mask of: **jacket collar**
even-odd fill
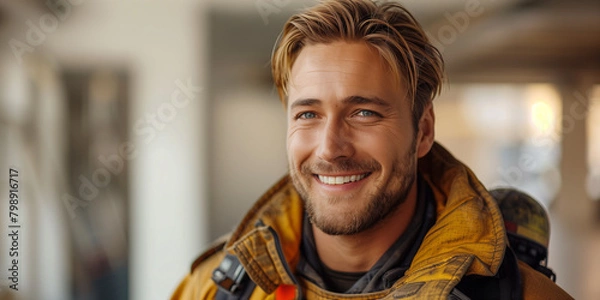
[[[415,257],[411,269],[417,270],[430,265],[432,261],[462,253],[467,254],[474,254],[474,260],[466,273],[487,276],[491,276],[497,273],[502,261],[507,242],[502,216],[496,202],[470,169],[452,156],[449,152],[440,145],[435,143],[428,155],[419,160],[419,170],[432,189],[437,205],[437,221],[426,236],[422,246]]]
[[[299,285],[293,274],[293,271],[300,257],[300,247],[303,216],[303,202],[291,183],[289,176],[285,176],[260,198],[249,211],[235,231],[225,246],[226,251],[237,255],[251,279],[267,293],[273,293],[280,284]]]

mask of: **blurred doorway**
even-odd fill
[[[127,160],[123,158],[123,149],[128,141],[129,74],[122,69],[97,68],[67,69],[62,71],[62,78],[68,106],[68,120],[67,175],[70,191],[62,200],[70,218],[72,278],[72,299],[128,299],[128,210],[129,204]]]

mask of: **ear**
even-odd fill
[[[425,156],[430,150],[434,142],[435,134],[435,118],[432,101],[431,100],[425,108],[421,117],[419,121],[418,135],[417,154],[418,158]]]

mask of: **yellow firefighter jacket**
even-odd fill
[[[501,214],[495,202],[469,168],[457,160],[436,142],[428,154],[418,161],[419,172],[432,189],[436,204],[437,215],[435,225],[428,231],[406,274],[390,288],[376,293],[353,295],[332,293],[321,289],[310,282],[294,276],[293,272],[299,259],[303,211],[303,203],[287,176],[263,195],[247,214],[229,238],[201,255],[194,263],[190,274],[185,277],[173,294],[172,299],[214,299],[218,288],[211,279],[212,272],[217,268],[227,252],[236,255],[250,277],[257,285],[249,299],[448,299],[451,292],[464,275],[492,276],[498,272],[508,244]],[[524,263],[519,262],[523,299],[572,299],[569,295],[545,276],[535,271]]]

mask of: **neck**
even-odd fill
[[[406,200],[384,219],[380,221],[371,228],[357,234],[351,235],[328,235],[313,225],[312,224],[316,250],[322,263],[333,270],[344,272],[365,272],[369,270],[399,237],[403,234],[410,223],[415,212],[417,197],[417,185],[415,181],[408,194]]]

